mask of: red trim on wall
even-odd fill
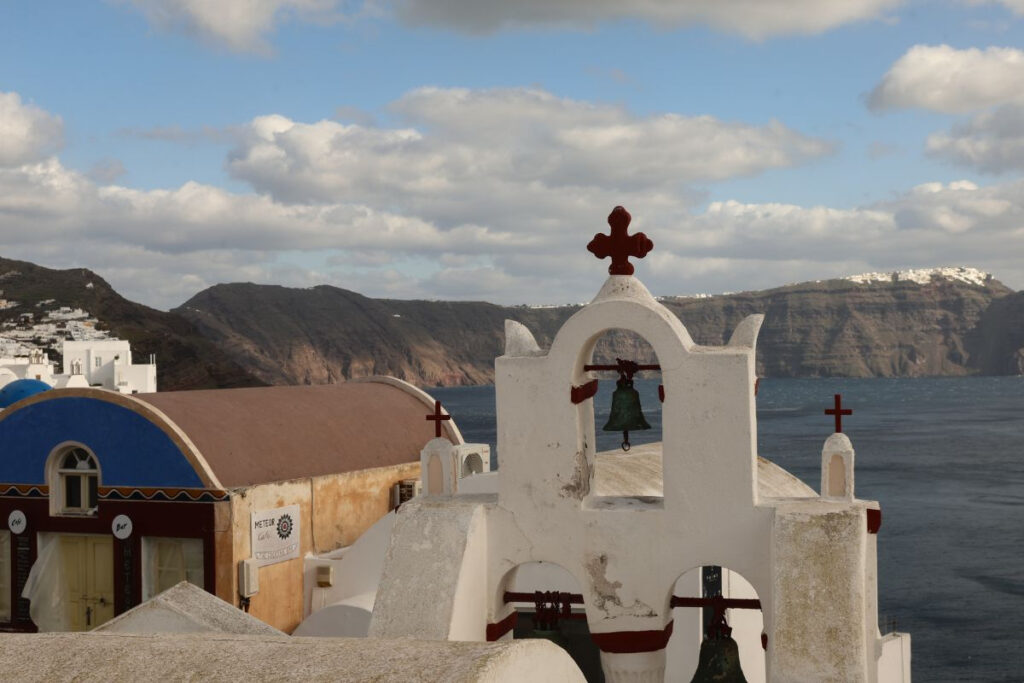
[[[882,515],[880,509],[872,508],[867,508],[867,529],[869,534],[877,534],[882,524]]]
[[[518,614],[515,610],[507,616],[507,617],[496,623],[489,623],[486,628],[486,638],[488,642],[496,641],[512,630],[517,625]]]
[[[604,653],[636,653],[657,651],[665,648],[671,636],[674,622],[670,621],[663,630],[635,631],[625,631],[605,633],[592,633],[591,637],[595,643]]]
[[[581,386],[577,386],[573,385],[571,388],[570,396],[572,404],[578,404],[592,397],[597,393],[598,387],[598,380],[595,379]]]

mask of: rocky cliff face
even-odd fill
[[[759,374],[775,377],[960,375],[978,373],[1019,373],[1024,363],[1024,298],[994,280],[977,281],[937,276],[898,281],[840,280],[793,285],[772,290],[699,298],[666,298],[662,301],[678,315],[699,344],[724,344],[741,319],[752,312],[767,315],[759,340]],[[424,386],[491,383],[494,358],[502,353],[504,319],[514,319],[531,328],[542,347],[548,345],[560,326],[578,307],[535,308],[498,306],[486,303],[377,300],[326,285],[304,290],[234,283],[203,290],[176,311],[235,361],[266,383],[325,383],[374,374],[390,374]],[[605,360],[620,357],[653,361],[653,352],[641,338],[614,331],[600,341],[594,357]]]
[[[131,342],[133,356],[138,363],[153,353],[157,358],[158,386],[161,391],[221,387],[256,386],[264,383],[234,361],[230,355],[199,333],[191,322],[175,314],[158,311],[123,298],[100,277],[87,269],[54,270],[26,262],[0,258],[0,288],[8,306],[0,311],[0,322],[17,320],[22,313],[38,314],[63,307],[80,308],[92,315],[114,337],[126,339]],[[60,349],[59,345],[48,349],[51,359],[60,360]]]

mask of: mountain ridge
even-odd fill
[[[765,376],[904,376],[990,374],[1020,374],[1024,364],[1024,319],[1013,318],[1024,311],[1013,304],[1018,294],[990,276],[974,269],[953,268],[969,277],[921,276],[933,269],[914,270],[915,278],[883,277],[866,282],[843,279],[798,283],[766,290],[697,297],[658,297],[681,319],[697,343],[722,345],[742,318],[752,313],[766,313],[759,344],[758,373]],[[527,325],[543,348],[549,345],[560,325],[581,306],[502,306],[485,302],[376,299],[324,284],[307,290],[249,283],[219,284],[198,293],[174,311],[194,322],[198,330],[262,380],[270,384],[338,382],[370,374],[391,374],[420,385],[483,384],[493,382],[493,359],[502,353],[504,319],[509,318]],[[614,331],[599,343],[594,357],[653,360],[653,352],[644,341]],[[992,313],[992,303],[1005,299]]]

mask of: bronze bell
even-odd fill
[[[714,613],[708,625],[705,638],[701,643],[698,664],[691,683],[747,683],[740,665],[740,658],[737,643],[731,637],[732,630],[728,625],[725,618],[725,609],[720,594],[717,598],[719,602],[714,607]]]
[[[606,431],[623,431],[622,449],[627,452],[630,448],[629,435],[630,431],[646,430],[651,428],[642,413],[639,394],[633,386],[633,379],[620,376],[613,394],[609,419],[602,429]]]
[[[698,664],[691,683],[747,683],[740,666],[740,658],[737,643],[730,636],[724,636],[720,638],[705,638],[701,644]]]

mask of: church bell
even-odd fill
[[[737,644],[729,635],[721,638],[707,638],[702,641],[697,668],[690,683],[747,683],[740,666],[740,658]]]
[[[698,664],[691,683],[747,683],[741,668],[738,645],[731,637],[731,630],[725,619],[725,611],[720,605],[715,610],[700,649]]]
[[[623,431],[622,449],[627,452],[630,448],[629,435],[630,431],[646,430],[651,428],[642,412],[639,394],[634,387],[631,379],[620,375],[613,393],[609,419],[602,429],[606,431]]]

